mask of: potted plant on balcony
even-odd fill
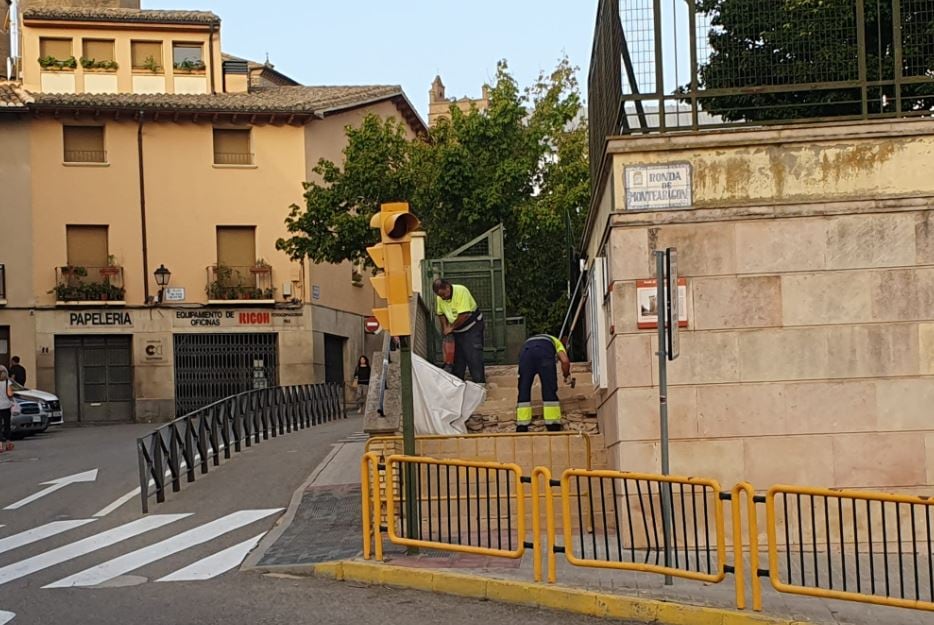
[[[271,272],[271,265],[262,258],[256,260],[254,266],[250,268],[250,271],[255,274],[267,274]]]
[[[275,298],[275,287],[269,287],[264,290],[262,299],[270,300]]]
[[[188,73],[201,72],[205,71],[206,67],[205,63],[201,60],[187,58],[180,62],[173,63],[174,70],[178,73]]]
[[[98,72],[115,72],[119,67],[118,63],[113,60],[97,60],[93,58],[81,57],[80,60],[80,64],[85,71]]]
[[[49,55],[38,59],[39,64],[42,69],[54,71],[69,71],[73,70],[77,67],[78,63],[77,59],[73,55],[65,59],[59,59],[53,56]]]
[[[107,265],[99,269],[100,274],[106,279],[119,274],[119,268],[116,264],[114,255],[108,255],[107,261]]]
[[[161,73],[162,67],[160,63],[152,56],[147,56],[142,64],[142,68],[148,70],[154,74]]]

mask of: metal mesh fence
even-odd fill
[[[622,134],[696,129],[744,124],[767,124],[932,114],[934,110],[934,0],[690,0],[669,2],[665,0],[600,0],[589,80],[590,114],[593,155],[601,154],[605,137]],[[598,179],[604,159],[593,156],[593,178]]]

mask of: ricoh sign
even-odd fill
[[[627,165],[624,170],[625,188],[625,210],[662,210],[682,208],[690,208],[692,204],[692,172],[690,163],[672,163],[659,165]]]
[[[216,310],[194,309],[196,310],[176,310],[172,325],[179,327],[202,327],[206,328],[215,327],[270,326],[272,321],[272,314],[268,311],[250,311]]]

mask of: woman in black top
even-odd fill
[[[370,364],[367,356],[361,356],[358,361],[354,374],[354,382],[356,389],[356,401],[362,405],[366,399],[370,377]]]

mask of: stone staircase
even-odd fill
[[[475,433],[515,432],[515,412],[517,399],[518,375],[516,365],[490,366],[486,368],[487,384],[487,399],[467,422],[468,432]],[[559,386],[558,395],[562,410],[562,429],[566,431],[583,431],[593,435],[599,432],[596,415],[597,403],[589,363],[573,363],[571,375],[577,381],[574,388],[565,385],[559,376]],[[546,431],[542,417],[543,408],[540,385],[537,378],[532,393],[533,419],[531,431]]]

